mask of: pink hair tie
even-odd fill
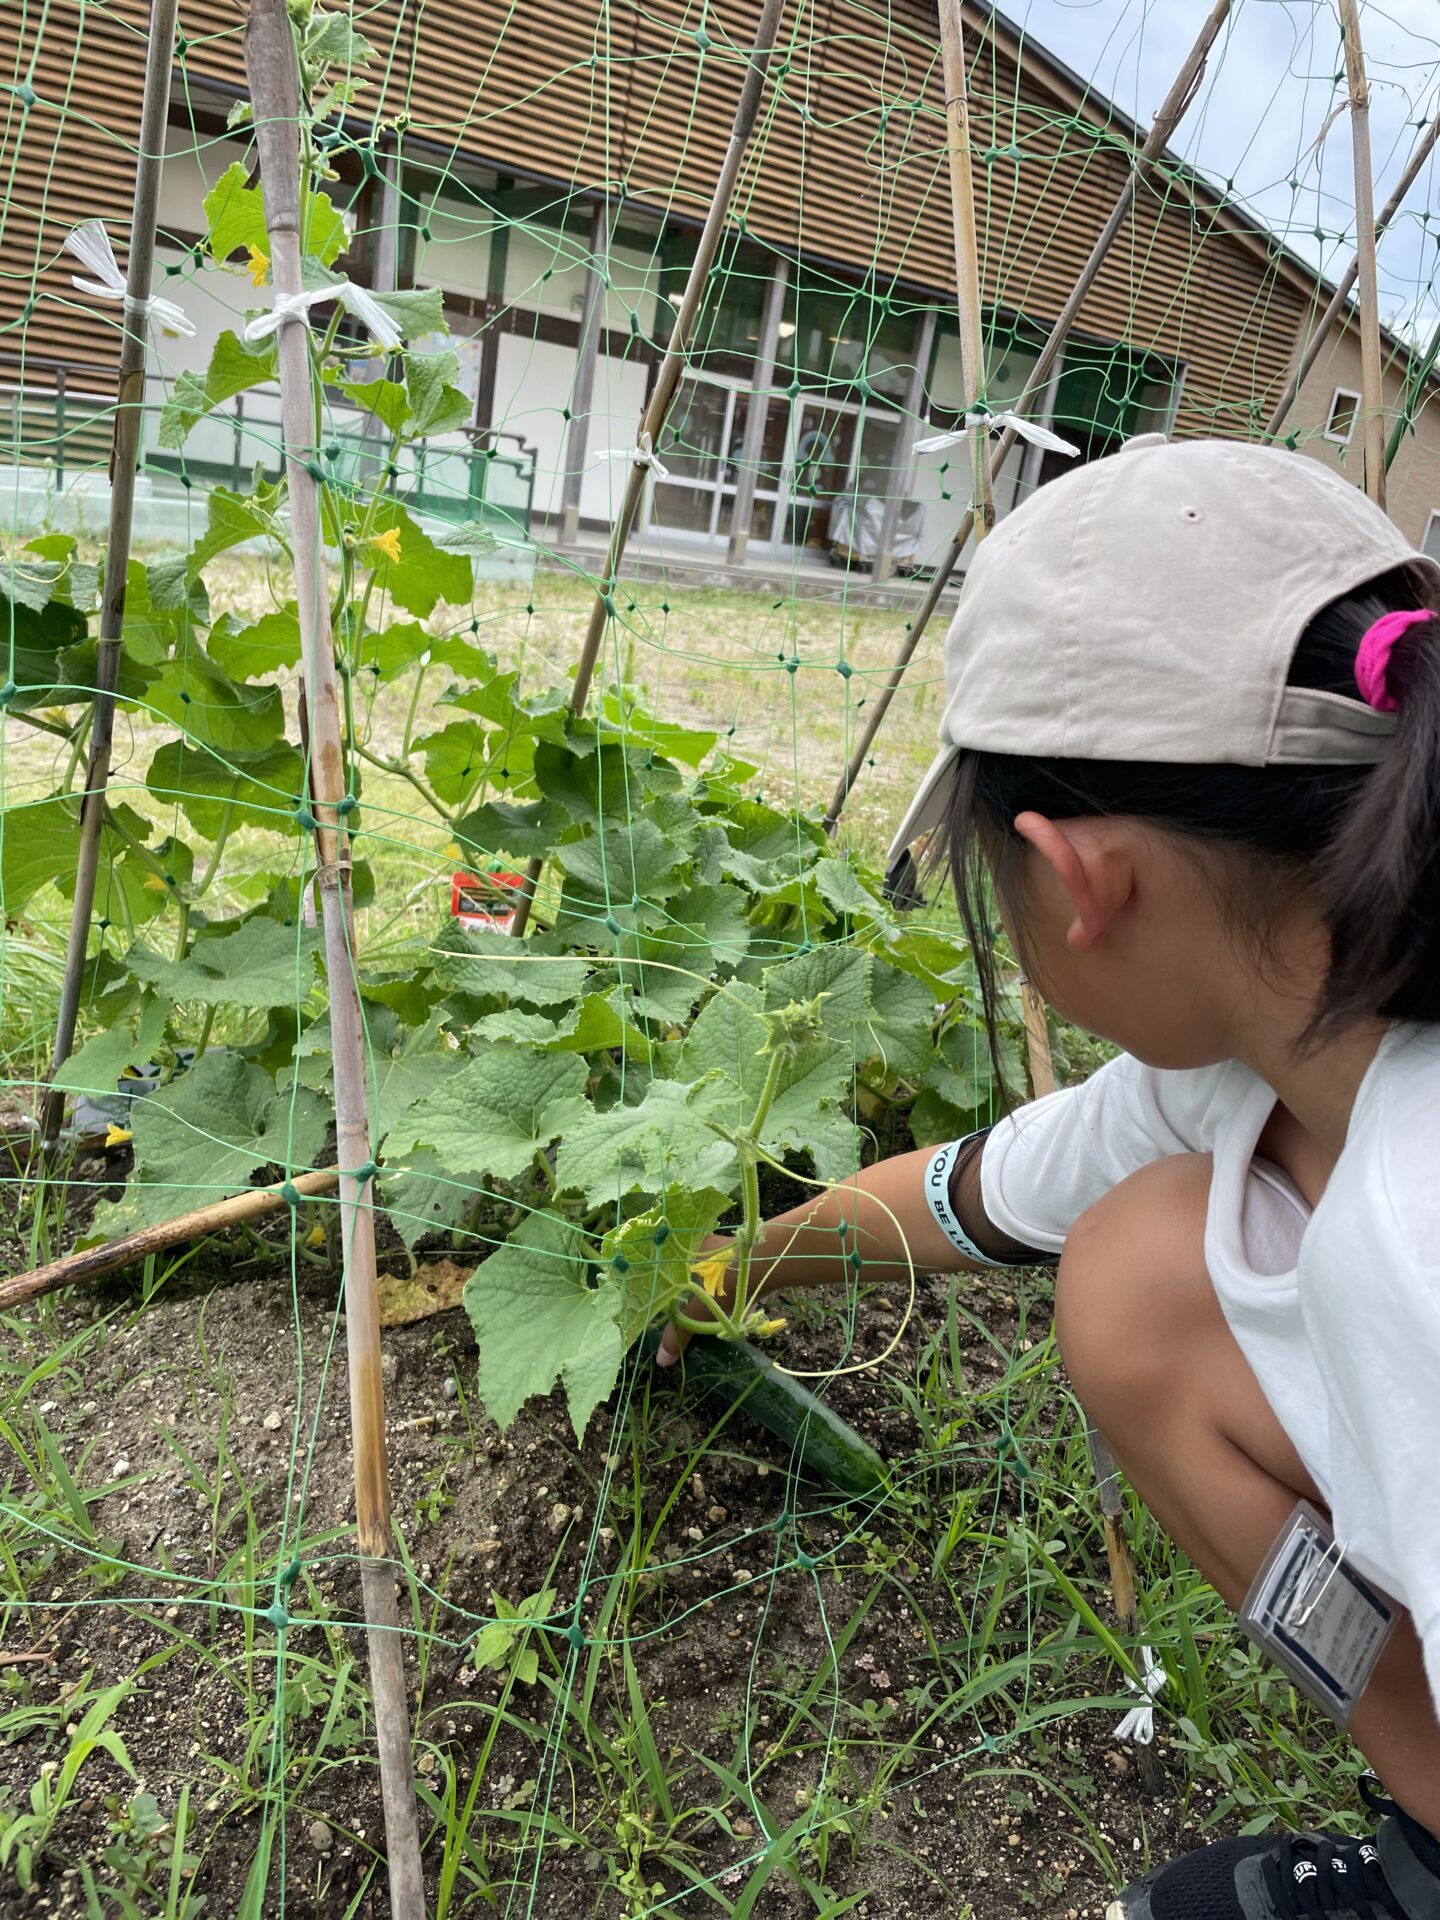
[[[1354,677],[1362,698],[1374,709],[1384,712],[1396,712],[1399,703],[1386,685],[1392,651],[1404,633],[1417,624],[1435,619],[1435,613],[1429,610],[1391,611],[1376,619],[1363,635],[1354,662]]]

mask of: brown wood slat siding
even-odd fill
[[[27,112],[14,94],[0,98],[0,329],[0,381],[13,382],[24,368],[25,381],[46,386],[54,378],[46,359],[93,367],[108,377],[119,357],[119,305],[87,301],[70,290],[70,274],[80,268],[60,252],[65,235],[85,217],[104,217],[119,259],[124,265],[142,92],[147,8],[144,0],[108,0],[104,8],[54,0],[48,10],[11,1],[0,9],[0,73],[28,78],[38,98]],[[24,327],[15,325],[33,294],[37,303]],[[103,388],[104,380],[72,375],[72,383]]]
[[[387,0],[365,18],[364,32],[382,50],[401,35],[384,88],[362,96],[362,112],[408,110],[415,136],[498,166],[572,182],[577,192],[626,180],[632,198],[694,217],[703,212],[723,153],[741,72],[729,49],[752,35],[759,0],[712,0],[703,16],[714,48],[702,61],[693,37],[703,15],[697,0],[430,0],[418,16]],[[890,0],[888,11],[849,0],[795,0],[782,25],[783,100],[769,94],[737,205],[756,236],[840,267],[897,277],[910,289],[948,289],[953,280],[948,194],[941,151],[942,101],[932,6],[925,0]],[[1179,432],[1244,431],[1288,363],[1306,298],[1292,271],[1182,187],[1151,184],[1085,305],[1080,327],[1187,363]],[[976,22],[972,109],[980,148],[1021,144],[1021,164],[1001,159],[977,169],[987,297],[1045,324],[1060,307],[1125,176],[1126,157],[1105,143],[1103,100],[1089,104],[1033,62],[1022,71]],[[233,87],[240,83],[240,47],[231,0],[182,0],[190,69]]]

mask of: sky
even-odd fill
[[[1336,0],[1234,0],[1230,21],[1212,51],[1203,85],[1170,145],[1220,185],[1234,179],[1233,193],[1301,255],[1336,278],[1354,252],[1353,164],[1343,60]],[[1211,0],[999,0],[999,9],[1144,126],[1148,128],[1210,9]],[[1371,134],[1377,211],[1383,204],[1425,122],[1440,108],[1440,0],[1360,0],[1360,24],[1371,88]],[[1381,318],[1405,337],[1427,340],[1440,316],[1440,153],[1437,146],[1411,190],[1401,215],[1382,241],[1377,259]]]

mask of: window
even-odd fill
[[[1421,544],[1423,552],[1436,560],[1440,560],[1440,508],[1430,513],[1424,536]]]
[[[1341,445],[1350,444],[1362,397],[1358,393],[1337,387],[1333,395],[1324,435],[1326,439]]]

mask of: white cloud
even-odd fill
[[[1211,58],[1200,93],[1171,143],[1175,150],[1236,196],[1304,259],[1334,277],[1353,254],[1355,233],[1352,155],[1340,28],[1333,0],[1238,0]],[[1008,16],[1142,125],[1148,126],[1197,34],[1209,0],[1009,0]],[[1440,106],[1440,9],[1433,0],[1361,0],[1360,19],[1371,89],[1371,134],[1377,211],[1398,177],[1420,131]],[[1428,336],[1440,314],[1440,167],[1440,152],[1431,156],[1379,251],[1380,305],[1386,321],[1407,336]]]

